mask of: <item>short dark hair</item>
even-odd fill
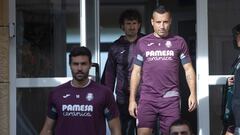
[[[90,50],[86,47],[75,46],[73,47],[72,48],[69,55],[69,63],[70,65],[72,61],[72,57],[81,56],[88,56],[89,60],[90,64],[91,63],[92,55]]]
[[[169,134],[171,132],[171,128],[174,126],[179,126],[184,125],[188,126],[190,132],[192,135],[192,128],[190,124],[187,120],[183,119],[179,119],[175,121],[171,124],[171,125],[169,129]]]
[[[123,11],[120,16],[119,18],[119,22],[120,28],[124,23],[124,21],[125,19],[130,20],[136,20],[140,23],[142,23],[142,19],[141,14],[137,11],[139,10],[133,9],[128,9],[124,11]]]
[[[237,44],[237,40],[236,39],[237,37],[240,33],[240,24],[238,24],[232,28],[233,42],[234,48],[239,49],[239,48]]]
[[[153,10],[152,18],[153,18],[153,14],[156,12],[160,14],[169,13],[170,17],[172,17],[171,14],[170,10],[167,6],[163,5],[161,5],[159,6]]]

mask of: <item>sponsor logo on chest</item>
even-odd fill
[[[82,102],[76,103],[76,101],[73,102],[75,103],[70,104],[72,103],[62,104],[61,107],[62,115],[65,117],[91,117],[94,110],[94,106],[92,105],[90,101],[94,100],[94,94],[92,93],[87,93],[85,97],[85,99],[81,99],[86,101]],[[76,100],[76,99],[80,100],[80,94],[77,94],[73,96],[70,94],[66,94],[62,96],[63,99],[71,101],[70,100]]]

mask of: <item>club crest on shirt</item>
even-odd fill
[[[170,48],[172,45],[171,41],[166,41],[165,46],[168,48]]]
[[[86,100],[89,101],[93,100],[94,96],[93,97],[93,93],[88,93],[86,96]]]

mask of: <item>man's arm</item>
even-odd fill
[[[108,53],[108,56],[104,69],[101,80],[101,84],[105,85],[111,89],[113,91],[114,91],[116,76],[116,63],[113,52],[112,48],[111,47]]]
[[[197,105],[196,90],[196,77],[195,72],[193,68],[192,63],[186,63],[188,64],[184,64],[183,67],[185,71],[186,78],[190,91],[190,95],[188,101],[188,108],[189,106],[188,111],[190,112],[196,109]]]
[[[121,130],[120,121],[119,117],[115,117],[117,118],[114,118],[109,121],[108,122],[109,127],[111,134],[112,135],[121,135]]]
[[[53,131],[53,127],[55,123],[55,120],[52,119],[48,117],[47,116],[43,127],[40,133],[40,135],[52,135],[53,134],[52,129]]]
[[[133,69],[131,74],[130,85],[130,91],[129,106],[129,112],[131,116],[136,117],[136,113],[137,105],[135,98],[136,98],[136,95],[140,81],[141,77],[141,66],[134,64]]]

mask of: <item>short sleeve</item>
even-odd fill
[[[48,99],[48,111],[47,109],[48,113],[47,111],[47,116],[52,119],[56,120],[58,116],[56,106],[54,102],[53,93],[54,92],[50,92]]]
[[[119,113],[117,105],[113,95],[111,91],[109,90],[107,90],[105,98],[105,106],[104,113],[105,117],[108,121],[119,116]]]
[[[191,57],[190,56],[188,47],[185,40],[184,39],[180,39],[182,40],[181,43],[181,48],[180,57],[179,55],[182,65],[192,62],[191,61]]]
[[[133,64],[135,64],[141,66],[143,65],[143,56],[140,48],[141,44],[141,40],[138,40],[138,41],[135,48],[134,49],[134,53],[135,51],[134,55],[134,59]]]

